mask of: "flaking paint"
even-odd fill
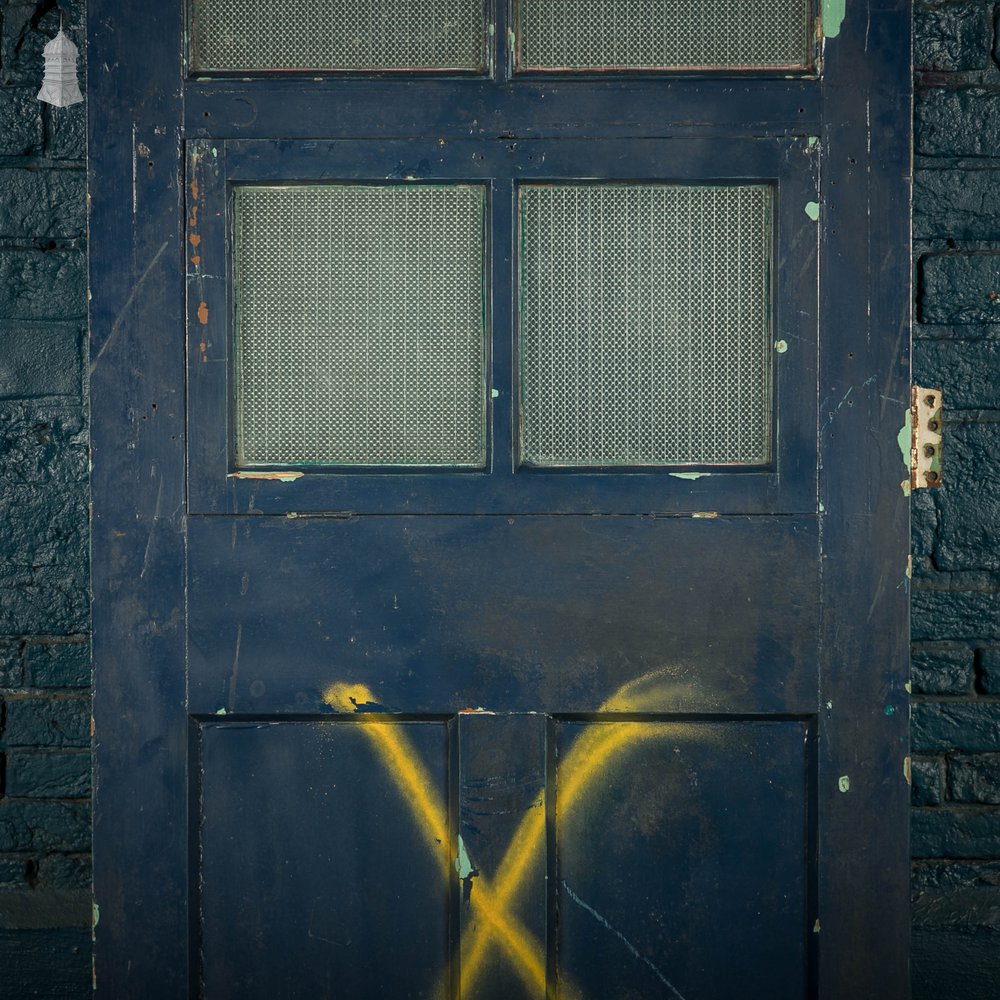
[[[825,38],[833,38],[838,36],[845,16],[846,0],[822,0],[821,10],[822,32]]]

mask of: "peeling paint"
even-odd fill
[[[817,918],[814,923],[813,929],[813,933],[818,934],[821,932],[821,925],[820,920],[821,919]]]
[[[775,342],[774,346],[777,353],[782,354],[786,353],[788,349],[788,345],[786,341],[782,339]]]
[[[720,515],[716,512],[695,512],[690,516],[694,519],[717,519]]]
[[[905,691],[909,694],[912,694],[912,682],[908,680],[905,682],[904,687]]]
[[[910,497],[911,493],[911,484],[909,478],[901,482],[900,486],[904,497]]]
[[[897,443],[901,453],[902,459],[908,472],[911,468],[912,424],[912,415],[909,406],[905,413],[904,423],[897,435]]]
[[[198,321],[203,325],[207,325],[208,321],[208,307],[206,302],[202,301],[199,306],[197,313]]]
[[[92,927],[96,929],[99,923],[100,917],[100,908],[98,903],[94,902],[92,905]]]
[[[500,390],[495,388],[491,390],[491,398],[495,399],[499,398],[500,394]]]
[[[822,0],[821,9],[822,31],[825,38],[833,38],[839,35],[845,15],[846,0]]]
[[[814,222],[819,219],[820,211],[819,203],[814,201],[809,201],[804,208],[805,214]]]
[[[696,480],[711,475],[711,473],[703,472],[683,472],[681,473],[670,473],[669,475],[674,478],[685,480]]]
[[[455,869],[458,873],[460,879],[464,880],[470,878],[475,870],[470,861],[462,836],[458,834],[458,854],[454,862]]]
[[[911,758],[908,754],[904,759],[903,764],[903,769],[905,781],[908,786],[912,786],[912,763]]]
[[[847,793],[850,789],[850,779],[848,775],[842,775],[838,780],[838,788],[841,793]]]
[[[283,471],[265,472],[243,471],[239,471],[234,473],[230,473],[227,478],[246,480],[264,480],[286,482],[293,482],[303,477],[303,472]]]
[[[228,714],[226,707],[220,707],[214,714],[217,716],[224,716]]]
[[[895,707],[890,704],[885,706],[884,711],[885,716],[892,717],[895,713]]]

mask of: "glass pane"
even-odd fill
[[[192,59],[195,70],[267,71],[324,70],[484,70],[486,63],[486,23],[483,0],[253,0],[192,0]]]
[[[525,463],[546,466],[760,465],[769,459],[770,367],[769,285],[773,192],[765,185],[709,186],[590,184],[522,187],[520,191],[520,303],[521,457]]]
[[[763,0],[733,3],[729,0],[517,0],[517,67],[523,70],[545,70],[682,69],[686,70],[803,69],[810,65],[813,0]]]
[[[485,189],[477,185],[237,187],[235,204],[236,376],[237,464],[439,465],[481,467],[485,464],[486,419],[484,261]]]

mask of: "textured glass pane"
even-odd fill
[[[526,463],[547,466],[761,464],[769,458],[769,286],[772,190],[765,186],[600,185],[523,186],[520,191],[520,299],[521,457]]]
[[[193,60],[196,70],[280,71],[285,70],[481,70],[485,68],[486,30],[483,0],[192,0],[192,38]]]
[[[652,69],[778,69],[805,68],[810,62],[812,0],[759,0],[734,3],[730,0],[517,0],[517,64],[520,69],[555,70]]]
[[[342,186],[238,187],[235,218],[237,457],[238,464],[444,465],[482,467],[485,463],[484,189],[479,186]]]

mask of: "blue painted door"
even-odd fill
[[[906,996],[906,472],[895,443],[907,404],[908,5],[898,2],[831,5],[781,0],[726,14],[680,0],[623,4],[540,0],[310,5],[196,0],[127,12],[97,0],[91,15],[91,130],[95,660],[97,989],[104,996],[643,998]]]

